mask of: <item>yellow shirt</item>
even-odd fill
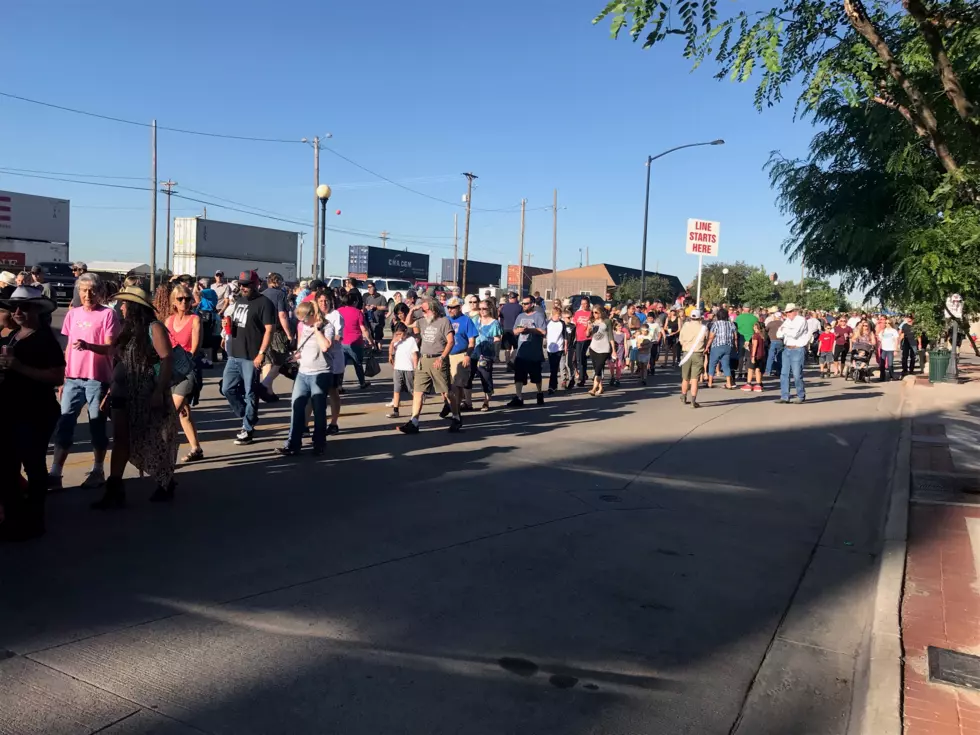
[[[684,311],[685,315],[689,317],[694,309],[694,305],[690,305],[686,307]]]

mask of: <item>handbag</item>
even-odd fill
[[[366,377],[376,377],[381,371],[380,364],[374,352],[373,351],[367,355],[364,362],[364,372]]]
[[[169,387],[173,387],[184,380],[195,371],[194,361],[182,346],[178,345],[172,348],[172,367],[171,378]],[[161,364],[158,362],[153,366],[154,376],[158,379],[160,374]],[[152,344],[152,325],[148,334]]]
[[[279,368],[279,374],[288,379],[295,381],[299,368],[298,362],[291,355]],[[313,336],[314,332],[311,331],[303,341],[297,348],[296,353],[300,353],[308,340]]]

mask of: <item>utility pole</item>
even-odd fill
[[[169,180],[161,184],[167,197],[167,216],[166,255],[164,267],[165,272],[170,272],[170,255],[171,233],[171,197],[173,193],[173,187],[177,185],[177,182]]]
[[[313,138],[314,158],[314,218],[313,235],[314,239],[313,246],[313,260],[316,264],[320,251],[320,245],[318,236],[319,228],[319,199],[316,192],[319,185],[319,152],[320,148],[319,141],[319,136]],[[319,273],[321,278],[324,273]]]
[[[579,264],[579,268],[583,267],[583,249],[579,247],[579,253],[580,257]]]
[[[590,263],[589,262],[589,247],[587,246],[585,250],[586,256],[585,264],[587,268],[588,267]]]
[[[453,250],[453,280],[458,283],[459,279],[458,243],[458,217],[457,213],[454,213],[454,233],[453,237],[454,241]]]
[[[553,193],[553,257],[552,295],[552,299],[557,298],[557,226],[558,196],[556,187]]]
[[[468,183],[467,187],[466,210],[466,216],[464,234],[464,245],[463,262],[460,293],[465,294],[467,286],[467,275],[468,253],[470,223],[471,209],[471,199],[473,180],[478,178],[475,174],[467,172],[463,174],[467,179]]]
[[[155,118],[151,125],[152,161],[151,173],[152,185],[151,190],[152,194],[151,215],[150,260],[150,283],[151,297],[156,287],[156,253],[157,207],[157,188],[158,184],[157,171],[157,126]]]
[[[526,199],[521,199],[521,220],[520,231],[518,285],[518,294],[519,298],[523,298],[524,282],[524,252],[525,230],[525,221]]]
[[[380,234],[380,238],[382,242],[382,247],[386,249],[386,242],[388,238],[388,234],[387,231],[382,231]]]
[[[299,257],[297,267],[297,279],[302,281],[302,274],[303,276],[302,268],[304,245],[304,241],[305,233],[299,232]]]

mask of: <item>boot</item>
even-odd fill
[[[159,485],[149,499],[152,502],[171,502],[174,498],[174,494],[175,484],[173,479],[171,479],[166,488]]]
[[[106,480],[104,494],[100,500],[92,503],[90,507],[95,510],[121,509],[125,507],[125,491],[122,478],[118,477],[110,477]]]

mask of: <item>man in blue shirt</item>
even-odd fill
[[[452,422],[449,430],[454,433],[459,431],[462,425],[461,416],[461,406],[466,388],[470,383],[472,371],[471,356],[478,333],[476,326],[470,317],[462,314],[462,300],[455,296],[448,300],[446,306],[449,320],[454,331],[454,341],[449,355],[450,377],[450,390],[448,396],[448,402],[444,404],[441,415],[445,419],[452,411]]]

